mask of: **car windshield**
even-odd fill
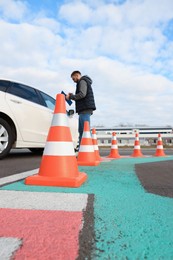
[[[55,99],[48,95],[40,91],[40,93],[46,104],[49,109],[54,110],[55,104]]]

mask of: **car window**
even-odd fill
[[[28,86],[18,83],[13,83],[13,85],[8,89],[8,93],[12,94],[27,100],[32,102],[40,104],[40,101],[38,96],[35,90],[35,89],[32,88]]]
[[[1,80],[0,81],[0,91],[4,91],[4,93],[10,84],[10,82],[9,81]]]
[[[48,95],[43,92],[40,91],[40,93],[45,102],[47,107],[52,110],[54,110],[55,104],[55,99]]]

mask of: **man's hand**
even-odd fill
[[[70,98],[70,93],[68,93],[65,97],[66,100],[69,100]]]
[[[66,96],[66,100],[70,100],[70,95],[73,93],[68,93]]]

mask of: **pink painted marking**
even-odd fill
[[[79,244],[79,232],[81,228],[82,224],[82,212],[49,211],[45,210],[39,210],[5,209],[0,209],[0,220],[1,224],[0,231],[0,236],[5,237],[14,237],[19,238],[23,240],[23,244],[21,248],[17,251],[14,258],[15,260],[22,259],[28,259],[32,260],[35,259],[39,260],[58,259],[69,260],[76,259],[78,254]]]

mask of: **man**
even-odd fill
[[[79,130],[78,128],[79,134],[79,146],[81,141],[83,132],[84,124],[85,121],[88,121],[90,125],[90,117],[96,109],[93,91],[91,86],[92,82],[92,79],[89,77],[85,75],[86,76],[82,76],[80,71],[73,71],[71,74],[72,81],[73,80],[76,84],[76,90],[75,94],[69,93],[65,96],[67,100],[71,99],[75,101],[76,109],[76,113],[80,114],[79,115]]]

